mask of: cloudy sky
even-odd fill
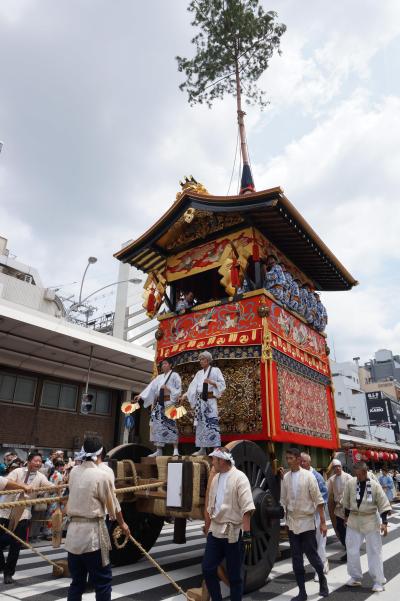
[[[5,143],[0,159],[0,234],[9,239],[9,248],[18,258],[38,268],[47,286],[79,281],[89,254],[100,259],[89,271],[86,286],[87,293],[116,280],[118,266],[112,255],[121,243],[142,233],[174,200],[180,178],[191,173],[214,194],[227,194],[235,150],[236,121],[234,100],[228,98],[210,110],[204,107],[190,108],[178,87],[181,80],[174,58],[177,54],[191,56],[191,30],[186,0],[0,0],[0,139]],[[400,352],[400,321],[398,308],[400,203],[396,197],[400,188],[400,0],[274,0],[263,3],[268,10],[276,10],[288,29],[282,40],[282,57],[275,57],[261,81],[271,100],[267,111],[248,110],[248,140],[257,190],[280,185],[290,199],[360,283],[352,292],[323,294],[330,318],[328,333],[338,361],[358,355],[366,360],[381,346]],[[63,287],[64,294],[77,292],[77,284]]]

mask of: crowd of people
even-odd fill
[[[103,461],[105,452],[100,440],[96,437],[86,439],[80,452],[75,454],[73,459],[67,457],[63,450],[53,450],[45,460],[38,450],[31,450],[25,460],[16,461],[19,455],[14,451],[10,451],[5,454],[1,465],[0,486],[0,502],[8,502],[20,499],[22,493],[23,497],[37,501],[34,505],[25,507],[0,508],[0,570],[4,575],[4,584],[10,585],[15,583],[14,576],[22,544],[7,532],[12,532],[21,539],[31,543],[41,537],[51,539],[52,514],[59,506],[64,517],[63,529],[66,536],[66,548],[69,552],[69,567],[73,580],[68,598],[71,601],[80,599],[89,573],[96,592],[100,591],[98,599],[110,599],[111,589],[111,578],[106,581],[98,574],[99,564],[103,565],[103,552],[97,551],[104,540],[104,527],[102,533],[96,532],[102,528],[100,523],[108,515],[117,520],[125,532],[130,532],[122,518],[121,509],[114,493],[115,481],[113,472]],[[43,496],[63,496],[67,491],[68,484],[68,504],[47,502],[42,509]],[[80,467],[99,467],[94,474],[84,471],[83,485],[76,469]],[[84,582],[82,583],[82,560],[86,567]],[[11,494],[1,495],[2,491],[11,491]],[[8,553],[6,558],[4,552],[8,547]],[[91,516],[92,512],[95,516],[92,523]],[[105,545],[109,550],[110,546],[106,541]],[[51,488],[56,488],[53,494]]]
[[[363,461],[353,465],[354,477],[344,471],[341,462],[334,458],[329,469],[333,472],[327,481],[311,466],[310,456],[296,448],[290,448],[286,454],[286,459],[289,469],[285,474],[282,468],[281,504],[284,508],[292,556],[293,568],[299,591],[292,601],[307,601],[307,594],[305,586],[304,554],[315,571],[315,579],[320,585],[319,595],[325,597],[329,595],[328,579],[329,567],[325,551],[327,530],[326,517],[328,507],[338,539],[346,550],[340,560],[347,563],[348,580],[346,585],[351,588],[362,586],[363,575],[360,559],[360,547],[365,541],[368,563],[368,570],[373,582],[372,592],[383,592],[386,581],[383,570],[382,547],[382,535],[386,537],[388,530],[388,516],[391,511],[394,495],[395,481],[386,468],[382,468],[381,473],[373,473]],[[398,474],[394,471],[395,480]]]
[[[278,303],[285,308],[298,313],[306,320],[309,325],[321,332],[325,330],[328,320],[326,308],[321,301],[319,293],[311,289],[310,284],[306,282],[302,282],[292,274],[287,265],[279,262],[276,256],[271,254],[261,259],[263,284],[262,287],[272,294]],[[190,290],[182,294],[181,298],[177,301],[175,309],[176,313],[181,314],[191,309],[195,306],[196,302],[194,292]],[[250,291],[255,285],[245,278],[236,290],[238,294],[244,293]]]

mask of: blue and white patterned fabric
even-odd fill
[[[307,302],[306,306],[305,317],[308,323],[313,325],[316,318],[316,315],[317,301],[312,291],[309,291],[307,297]]]
[[[315,326],[318,330],[318,331],[322,332],[325,330],[327,323],[327,312],[325,307],[320,300],[317,299],[316,314]]]
[[[301,287],[299,291],[299,296],[300,300],[298,310],[299,313],[305,317],[306,313],[308,309],[308,302],[309,304],[308,298],[309,292],[306,288],[302,287]]]
[[[153,380],[149,384],[139,396],[144,402],[144,407],[152,406],[150,430],[150,440],[154,442],[157,446],[163,446],[167,443],[174,444],[178,443],[178,430],[176,421],[168,419],[165,415],[165,408],[177,402],[181,394],[181,380],[179,375],[175,372],[168,371],[168,373],[159,375]],[[158,402],[160,390],[164,384],[170,390],[165,392],[171,397],[163,403]]]
[[[282,302],[284,301],[284,288],[286,284],[286,279],[283,270],[279,264],[274,264],[269,271],[266,271],[264,280],[263,287],[274,295],[276,299]]]
[[[206,369],[202,369],[197,372],[189,386],[186,394],[190,404],[195,413],[195,418],[194,423],[196,431],[196,437],[195,444],[197,448],[208,447],[217,447],[221,446],[221,441],[219,421],[217,399],[220,398],[226,387],[225,381],[221,371],[218,367],[211,366]],[[202,399],[203,385],[205,378],[214,381],[216,385],[208,385],[208,390],[213,396],[206,401]]]
[[[293,284],[293,278],[292,274],[288,271],[287,270],[283,270],[285,281],[283,288],[284,289],[283,296],[283,302],[285,306],[289,307],[291,292],[291,291]]]
[[[288,306],[291,309],[298,312],[299,311],[300,299],[299,284],[293,279],[292,281]]]

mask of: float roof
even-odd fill
[[[235,196],[217,196],[195,193],[189,190],[183,192],[162,217],[139,238],[125,247],[114,255],[118,260],[130,264],[147,273],[163,267],[168,256],[203,243],[244,227],[254,226],[286,256],[308,277],[314,282],[317,289],[324,290],[348,290],[358,283],[345,268],[286,197],[279,186],[268,190]],[[175,244],[171,250],[172,235],[176,237],[178,224],[181,232],[187,226],[184,215],[190,209],[219,218],[219,223],[226,219],[226,227],[220,227],[204,237],[194,237],[180,245]]]

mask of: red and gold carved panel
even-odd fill
[[[157,359],[161,361],[163,357],[177,354],[187,350],[204,349],[221,346],[262,345],[262,321],[258,314],[259,300],[258,296],[232,303],[220,305],[197,311],[192,311],[180,316],[176,316],[160,321],[160,328],[162,335],[157,344]]]

